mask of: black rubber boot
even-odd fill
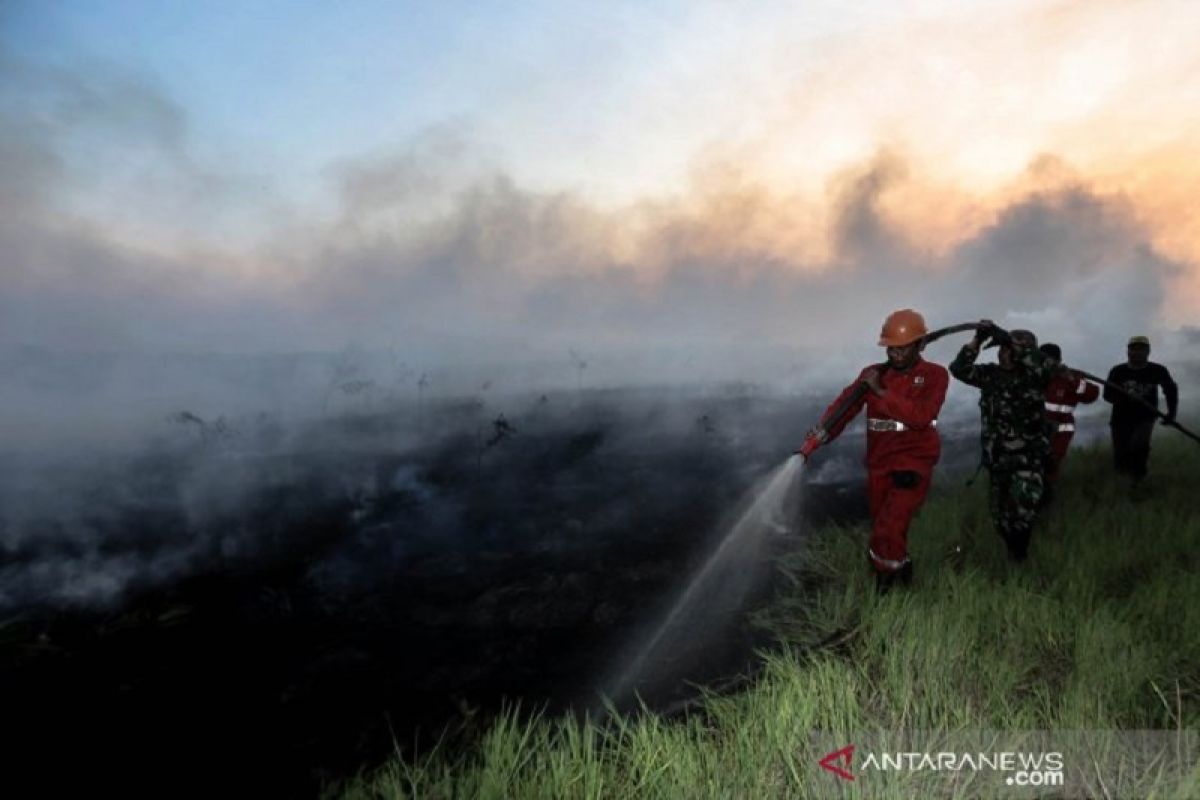
[[[884,595],[897,585],[905,587],[910,586],[913,578],[913,567],[911,561],[906,561],[900,568],[892,572],[875,572],[877,594]]]
[[[875,572],[875,585],[876,593],[881,596],[887,594],[891,589],[894,583],[894,573]]]
[[[1038,506],[1040,510],[1044,510],[1050,506],[1053,501],[1054,493],[1053,484],[1047,483],[1044,488]]]
[[[1022,563],[1027,559],[1030,536],[1030,531],[1026,529],[1018,529],[1007,532],[1005,539],[1010,560],[1016,563]]]

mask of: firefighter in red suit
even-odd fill
[[[1101,393],[1099,387],[1074,373],[1068,372],[1053,379],[1046,390],[1045,413],[1051,436],[1051,460],[1046,473],[1046,483],[1047,491],[1058,476],[1062,463],[1066,456],[1075,431],[1074,411],[1077,403],[1089,404],[1095,402]],[[1061,363],[1061,350],[1057,344],[1047,343],[1039,348],[1050,359]]]
[[[823,442],[834,440],[865,405],[867,410],[867,447],[868,493],[872,527],[868,552],[879,590],[886,591],[896,580],[908,584],[912,578],[912,563],[908,556],[907,539],[909,524],[928,494],[933,469],[940,456],[940,440],[935,424],[946,395],[949,377],[946,368],[921,358],[927,328],[921,314],[907,308],[892,313],[883,324],[879,345],[887,348],[887,369],[869,365],[826,410],[819,425],[808,433]],[[839,419],[830,419],[831,412],[863,382],[870,390]]]

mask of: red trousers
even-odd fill
[[[899,568],[908,557],[907,538],[910,522],[926,498],[930,486],[931,472],[907,470],[869,470],[868,475],[868,492],[870,513],[872,518],[872,530],[869,543],[871,558],[877,572],[892,572]]]
[[[1073,437],[1073,431],[1065,431],[1052,434],[1051,439],[1051,462],[1046,474],[1047,483],[1056,480],[1059,474],[1062,463],[1066,456]]]

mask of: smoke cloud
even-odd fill
[[[782,190],[716,153],[697,158],[688,184],[678,191],[614,206],[592,201],[580,190],[547,191],[522,185],[462,121],[433,127],[393,151],[345,159],[328,167],[326,202],[303,208],[280,200],[276,186],[197,143],[185,111],[152,81],[107,65],[38,69],[10,58],[4,62],[0,148],[6,214],[0,224],[0,343],[16,377],[2,392],[11,419],[31,420],[30,406],[62,412],[84,399],[98,408],[125,403],[130,416],[167,413],[202,395],[212,416],[221,413],[219,392],[240,408],[269,405],[300,391],[295,383],[269,388],[242,371],[164,370],[168,354],[335,354],[352,345],[374,355],[372,381],[414,390],[419,374],[443,371],[433,391],[467,391],[486,382],[522,386],[678,381],[745,380],[793,387],[839,383],[843,374],[878,356],[874,334],[886,313],[903,306],[921,309],[934,326],[983,317],[1032,329],[1063,346],[1067,360],[1098,371],[1120,357],[1124,338],[1136,331],[1174,342],[1163,321],[1172,286],[1196,273],[1196,265],[1164,256],[1134,198],[1105,189],[1072,169],[1065,157],[1039,156],[993,208],[981,203],[950,216],[963,224],[948,236],[946,219],[930,212],[928,228],[913,222],[914,208],[930,208],[928,166],[893,147],[830,177],[822,194]],[[322,388],[332,368],[305,362],[287,379]],[[69,363],[121,364],[101,377],[71,382]],[[125,159],[121,178],[100,180],[99,160]],[[251,239],[231,220],[244,214],[262,225]],[[59,379],[39,384],[39,370],[59,371]],[[941,344],[930,357],[948,359],[953,345]]]

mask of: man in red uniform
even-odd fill
[[[1101,393],[1099,387],[1073,372],[1068,372],[1053,378],[1046,391],[1045,416],[1050,427],[1051,461],[1047,468],[1044,502],[1048,502],[1053,483],[1057,478],[1073,437],[1075,429],[1074,411],[1077,403],[1089,404],[1095,402]],[[1061,350],[1057,344],[1046,343],[1039,348],[1047,357],[1057,363],[1061,362]]]
[[[824,443],[835,439],[865,405],[867,410],[867,449],[868,491],[872,528],[868,552],[879,590],[886,591],[896,579],[908,584],[912,578],[912,563],[907,554],[908,525],[927,496],[934,467],[940,456],[940,440],[935,423],[949,386],[947,369],[921,358],[927,328],[921,314],[907,308],[892,313],[883,324],[879,345],[887,348],[887,365],[869,366],[832,403],[809,435]],[[864,382],[870,389],[837,419],[831,419],[832,412]]]

